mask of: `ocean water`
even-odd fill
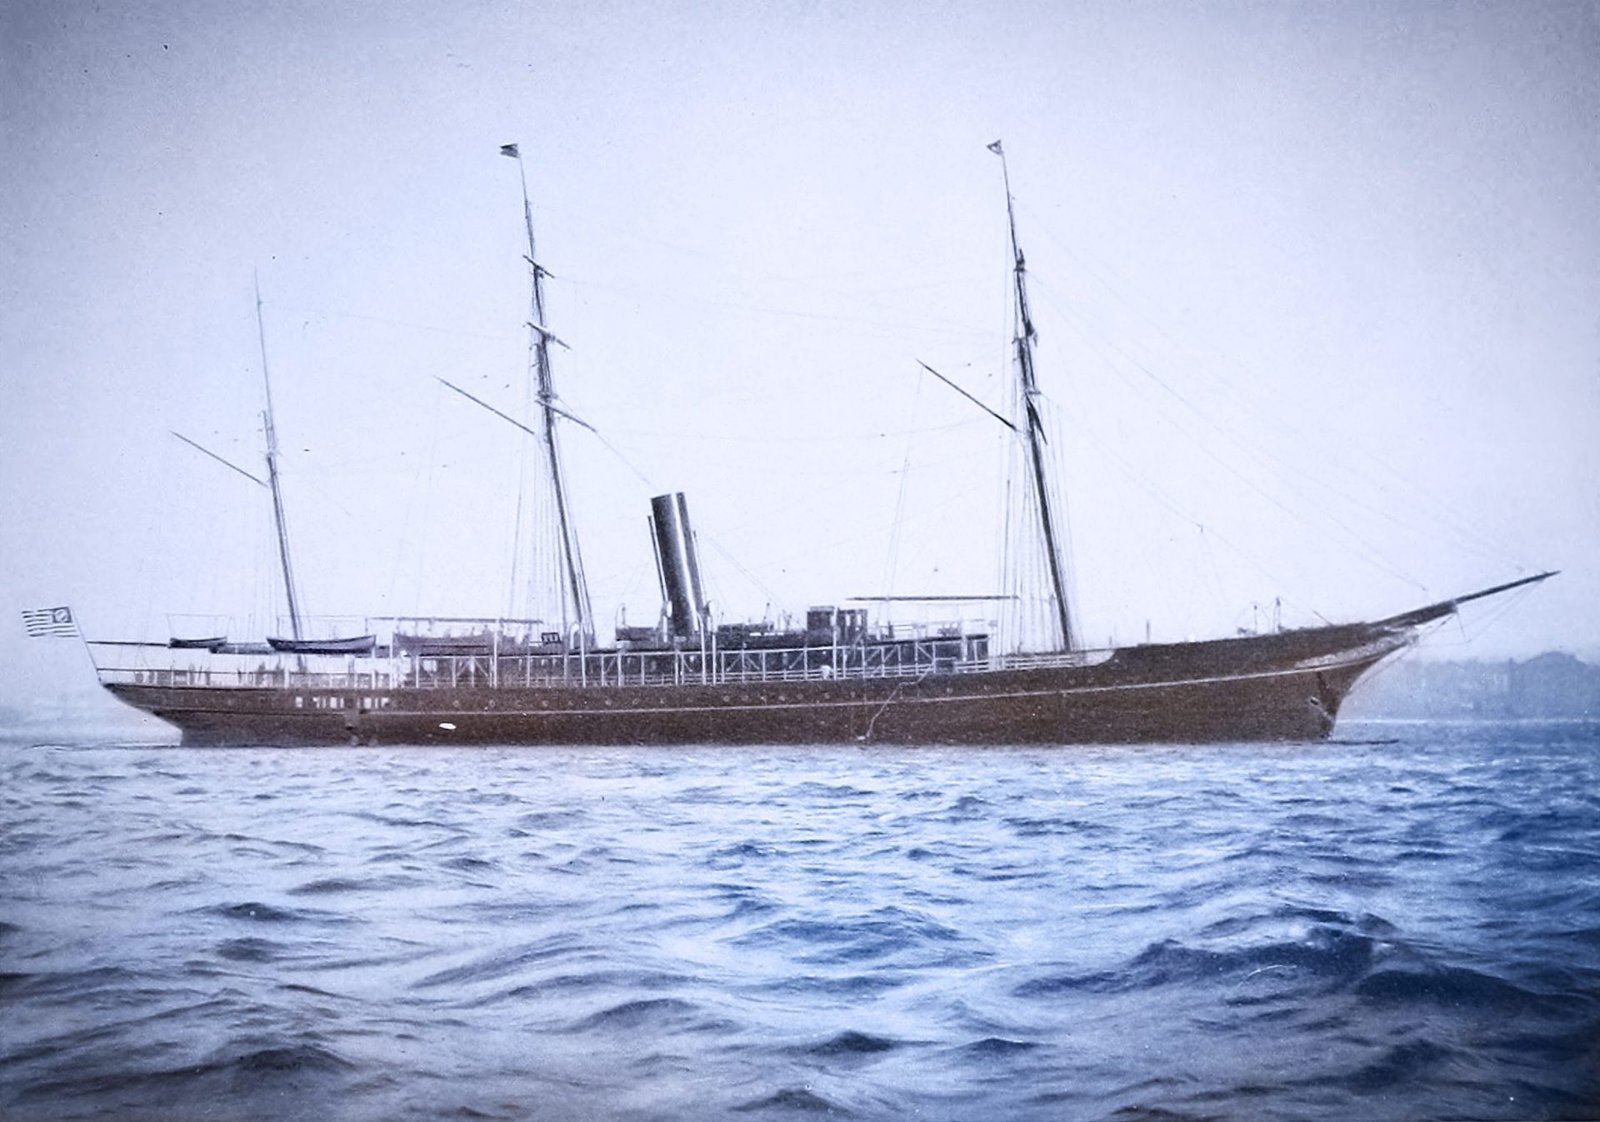
[[[4,745],[0,753],[0,1116],[9,1119],[1163,1119],[1575,1119],[1600,1117],[1600,724],[1428,725],[1342,725],[1340,741],[1316,745],[1055,749],[241,749]]]

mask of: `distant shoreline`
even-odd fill
[[[1341,719],[1492,720],[1600,718],[1600,668],[1566,653],[1548,652],[1523,661],[1428,661],[1406,658],[1380,668],[1351,694],[1341,713]]]

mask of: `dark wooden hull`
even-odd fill
[[[625,745],[894,743],[899,744],[1046,744],[1316,740],[1330,735],[1342,700],[1363,672],[1408,641],[1410,635],[1368,624],[1218,641],[1127,648],[1096,664],[889,677],[657,686],[397,688],[382,691],[285,687],[269,688],[107,684],[116,696],[179,727],[186,745],[440,744]]]

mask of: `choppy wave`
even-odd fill
[[[0,1115],[10,1119],[1060,1119],[1576,1119],[1600,1116],[1600,736],[1593,725],[1405,727],[1360,742],[1288,747],[1231,746],[1030,750],[229,750],[47,746],[6,748],[0,797]]]

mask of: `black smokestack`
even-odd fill
[[[684,494],[658,495],[651,500],[654,541],[673,635],[684,637],[695,635],[701,630],[704,607],[697,557]]]

